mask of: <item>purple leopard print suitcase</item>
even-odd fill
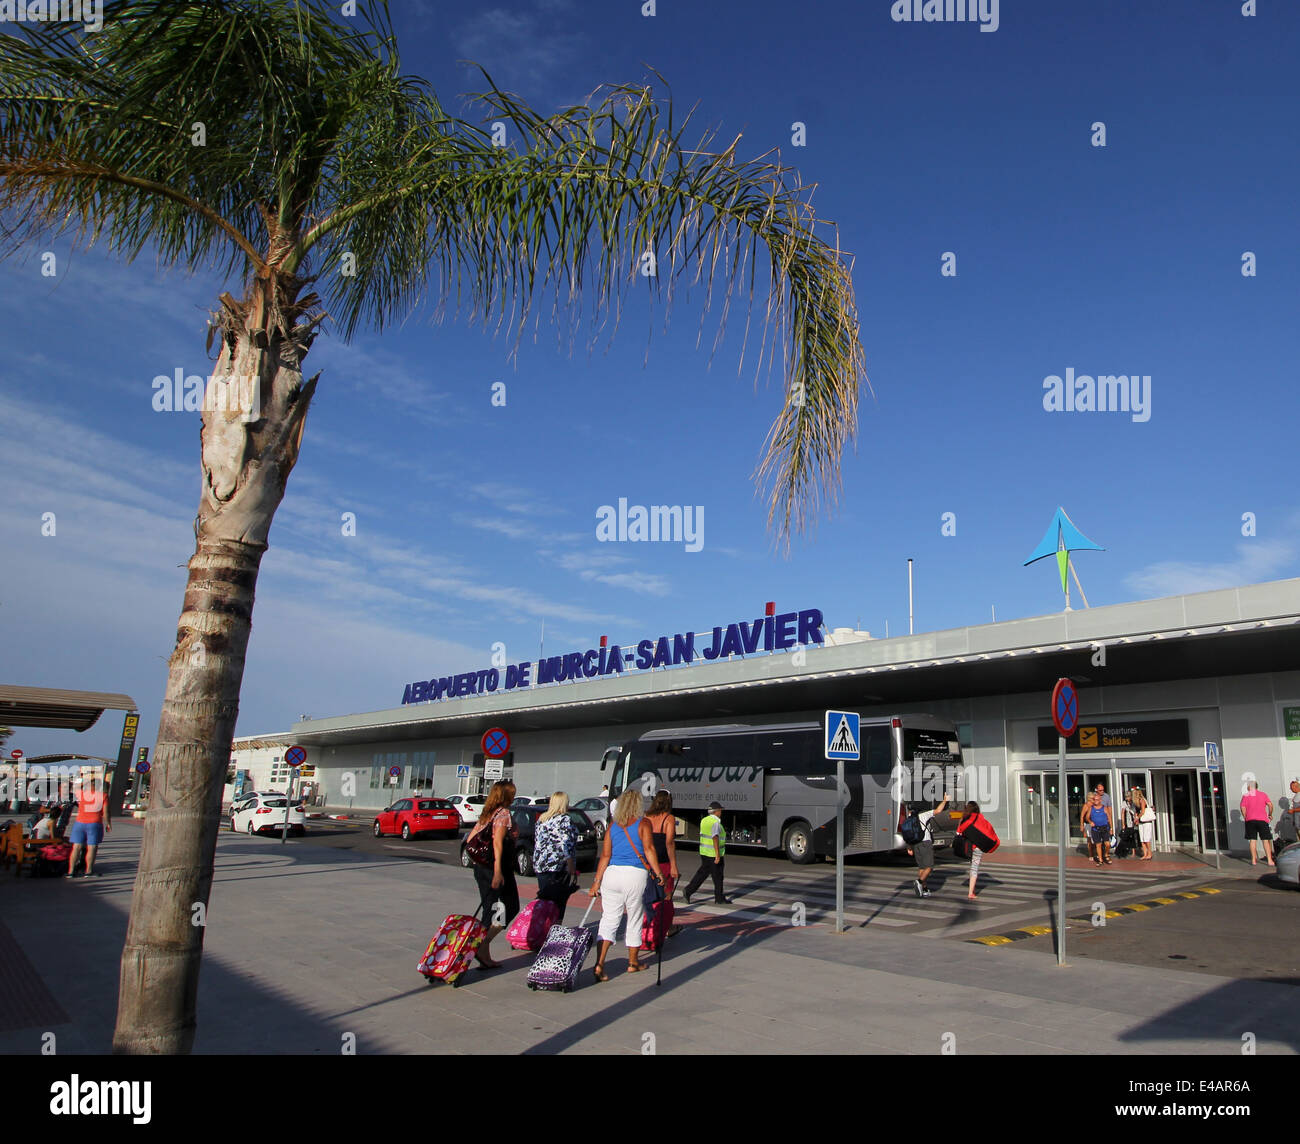
[[[596,900],[593,896],[578,926],[553,925],[528,974],[526,982],[530,989],[569,992],[574,989],[585,958],[593,943],[595,934],[584,925]]]

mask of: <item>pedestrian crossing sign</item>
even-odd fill
[[[829,760],[842,760],[855,761],[860,758],[860,718],[859,713],[835,711],[827,711],[825,726],[825,757]]]

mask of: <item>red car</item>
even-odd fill
[[[458,835],[461,821],[459,813],[447,800],[428,798],[408,798],[400,800],[379,813],[374,821],[373,830],[375,837],[398,833],[405,840],[420,834],[447,832]]]

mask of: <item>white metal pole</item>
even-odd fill
[[[1058,966],[1065,965],[1066,923],[1066,861],[1068,845],[1068,801],[1066,783],[1066,738],[1058,735],[1058,813],[1059,835],[1058,860],[1057,913],[1058,931]]]
[[[284,820],[282,826],[282,845],[285,844],[287,837],[288,819],[292,800],[294,781],[297,771],[296,767],[290,767],[290,774],[284,814]]]
[[[837,762],[837,846],[836,869],[836,934],[845,933],[844,914],[844,810],[845,794],[844,761],[841,757]]]
[[[1215,782],[1216,772],[1209,771],[1209,785],[1212,816],[1213,841],[1216,865],[1216,870],[1221,870],[1221,858],[1217,835],[1217,801],[1215,795]],[[1222,760],[1219,766],[1222,770]]]
[[[913,559],[908,557],[909,606],[909,635],[914,634],[913,621]]]

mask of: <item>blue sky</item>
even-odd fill
[[[568,353],[544,318],[519,347],[459,318],[436,326],[423,311],[381,335],[320,338],[306,364],[322,373],[303,448],[262,565],[238,733],[283,730],[301,713],[323,716],[396,705],[408,680],[486,667],[496,640],[513,661],[536,657],[543,620],[548,654],[753,618],[770,599],[782,610],[820,606],[830,625],[907,631],[906,558],[914,557],[918,631],[1048,612],[1063,606],[1052,562],[1021,568],[1060,504],[1106,552],[1081,554],[1076,564],[1092,605],[1300,575],[1300,509],[1295,494],[1297,233],[1300,7],[1261,0],[1259,16],[1243,17],[1239,1],[1002,0],[996,33],[968,24],[893,22],[888,0],[659,2],[646,18],[640,0],[503,0],[465,15],[461,5],[394,2],[393,11],[406,70],[426,76],[453,110],[479,85],[468,58],[543,110],[581,99],[597,84],[663,74],[676,104],[752,158],[776,148],[817,189],[813,202],[851,255],[871,392],[864,392],[856,447],[844,455],[842,503],[785,554],[775,551],[751,477],[781,397],[780,372],[754,378],[755,336],[738,373],[743,321],[735,316],[710,363],[716,313],[700,329],[699,292],[682,292],[667,321],[634,290],[617,337]],[[152,410],[154,376],[207,372],[203,323],[224,282],[211,270],[161,272],[147,254],[131,267],[59,237],[0,264],[0,445],[3,461],[0,639],[13,683],[129,692],[141,703],[141,744],[152,744],[180,605],[198,490],[198,415]],[[623,496],[629,503],[704,506],[704,545],[597,542],[596,511]],[[1066,372],[1151,376],[1151,414],[1044,411],[1043,380]],[[86,734],[19,730],[13,746],[112,753],[120,721],[113,716]],[[41,276],[42,252],[56,254],[57,276]],[[943,252],[956,254],[956,277],[940,275]],[[1241,275],[1243,252],[1256,253],[1257,276]],[[506,383],[506,406],[492,406],[492,383]],[[40,535],[44,512],[56,513],[56,535]],[[1095,121],[1106,124],[1106,147],[1091,145]],[[806,146],[792,146],[793,123],[806,124]],[[955,514],[956,536],[941,535],[943,513]]]

